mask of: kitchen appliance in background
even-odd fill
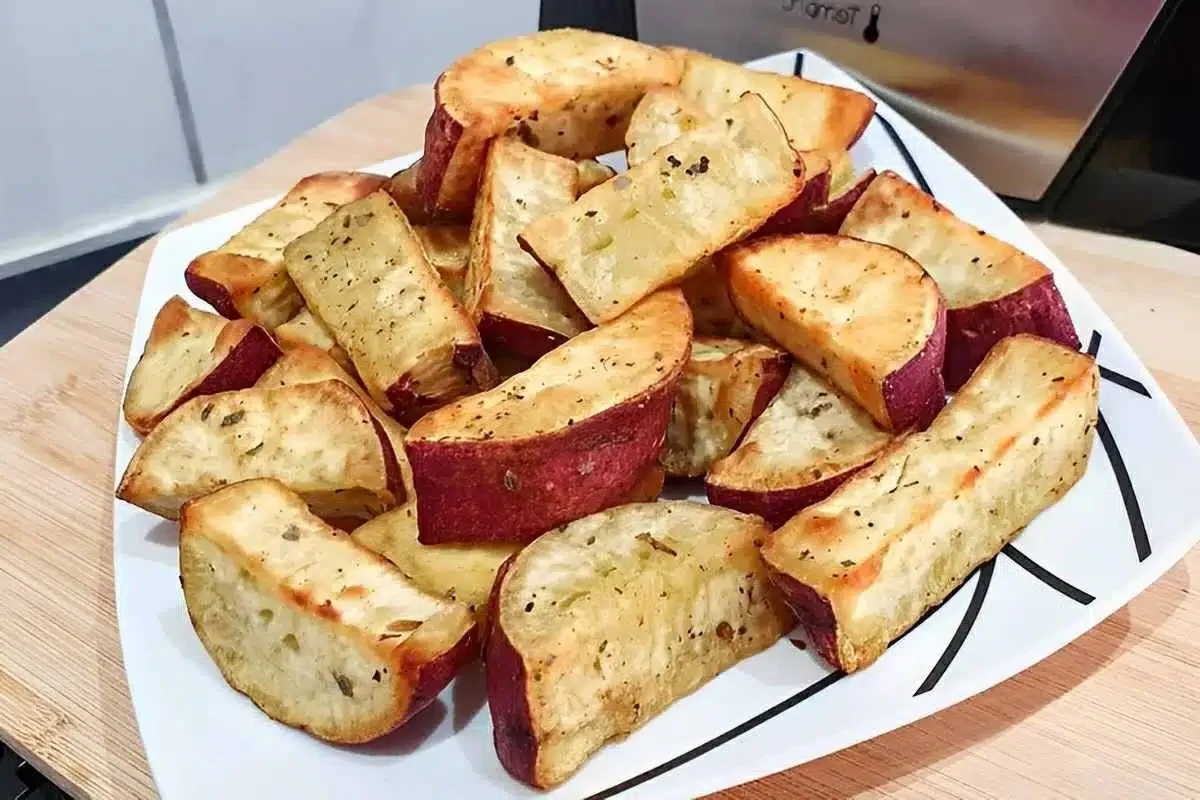
[[[1021,213],[1085,227],[1111,230],[1200,250],[1200,116],[1200,60],[1188,51],[1200,26],[1200,4],[1174,0],[1010,0],[1004,3],[954,0],[635,0],[542,0],[542,24],[582,24],[654,43],[695,47],[738,62],[793,48],[809,48],[837,61],[938,142]]]

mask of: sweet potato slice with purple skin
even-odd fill
[[[748,430],[735,450],[712,465],[705,479],[709,502],[761,516],[775,528],[804,508],[825,498],[847,479],[873,461],[893,438],[879,427],[866,412],[832,386],[801,365],[794,364],[780,391]]]
[[[676,57],[656,47],[601,33],[561,28],[493,42],[458,59],[435,82],[435,108],[426,126],[424,151],[418,177],[418,190],[430,217],[465,219],[470,213],[489,141],[511,132],[527,144],[543,151],[573,159],[595,156],[620,149],[632,110],[648,88],[678,83],[681,65]]]
[[[685,98],[711,115],[717,115],[747,92],[758,93],[777,114],[796,150],[847,150],[864,132],[874,113],[875,103],[870,97],[857,91],[772,72],[758,71],[699,52],[678,48],[667,48],[685,61],[679,87]]]
[[[933,280],[916,262],[897,249],[838,236],[796,235],[757,238],[721,252],[715,260],[729,282],[731,300],[742,317],[863,406],[882,427],[895,432],[927,426],[945,402],[941,368],[946,338],[946,306]]]
[[[761,519],[705,504],[676,501],[624,505],[579,519],[543,535],[507,562],[498,576],[491,595],[486,647],[488,700],[497,755],[509,774],[534,787],[548,788],[568,779],[604,742],[634,730],[718,674],[776,642],[793,624],[792,616],[771,587],[756,547],[770,532]]]
[[[264,329],[245,320],[231,321],[191,307],[180,297],[176,296],[168,300],[156,315],[142,355],[131,374],[123,405],[124,418],[137,433],[145,435],[178,406],[195,397],[251,387],[279,356],[280,349]]]
[[[232,483],[255,478],[275,478],[303,496],[317,514],[326,520],[368,519],[404,501],[406,494],[403,471],[389,435],[355,391],[342,380],[331,380],[272,388],[257,387],[196,398],[183,405],[157,426],[135,451],[116,490],[119,498],[164,518],[177,519],[181,504]]]
[[[559,283],[516,243],[518,234],[535,219],[571,205],[576,200],[579,176],[576,162],[538,151],[510,137],[495,140],[489,149],[481,179],[470,234],[470,253],[464,282],[463,303],[479,327],[487,348],[492,351],[508,350],[531,362],[592,325]]]
[[[852,673],[871,664],[930,608],[942,602],[978,565],[994,556],[1043,510],[1063,496],[1085,472],[1093,443],[1098,410],[1098,369],[1092,358],[1045,339],[1022,335],[1001,340],[928,429],[903,437],[823,501],[804,510],[768,537],[761,551],[773,579],[807,630],[817,652],[834,666]]]
[[[1078,335],[1049,269],[1037,260],[955,216],[950,210],[893,172],[887,170],[872,180],[840,227],[841,234],[892,246],[908,254],[933,276],[946,299],[948,308],[948,329],[944,371],[947,388],[953,391],[963,384],[997,341],[1017,333],[1032,333],[1078,350]]]
[[[497,376],[471,318],[435,272],[416,233],[387,193],[380,191],[340,208],[310,232],[290,244],[284,253],[286,266],[309,307],[324,321],[341,347],[346,351],[373,400],[404,424],[454,399],[494,385]]]
[[[427,593],[382,558],[356,544],[309,512],[301,498],[274,480],[260,479],[234,484],[186,504],[183,509],[180,537],[180,576],[189,617],[201,641],[230,685],[245,694],[272,718],[330,742],[364,743],[396,729],[433,701],[462,665],[476,657],[479,637],[474,618],[464,605]]]
[[[679,283],[710,255],[752,233],[799,194],[805,183],[804,163],[794,151],[773,112],[758,95],[749,94],[723,111],[721,115],[685,134],[627,172],[593,189],[570,206],[538,218],[519,235],[521,246],[555,274],[579,309],[597,324],[616,317],[644,297],[661,288]]]
[[[558,525],[623,501],[647,468],[656,462],[663,443],[676,384],[692,344],[690,313],[679,291],[658,292],[612,322],[580,334],[538,360],[533,366],[489,391],[457,401],[422,418],[410,430],[404,446],[413,470],[421,542],[527,541]]]
[[[713,463],[729,454],[747,429],[768,405],[786,378],[791,359],[786,352],[773,346],[733,339],[699,337],[694,340],[691,356],[682,374],[673,405],[666,443],[660,461],[673,477],[697,477],[707,472]]]
[[[245,318],[271,329],[291,319],[304,304],[283,266],[283,250],[288,243],[311,230],[337,207],[365,196],[383,185],[386,179],[382,176],[356,172],[325,172],[308,176],[296,184],[281,200],[250,223],[219,248],[196,257],[185,270],[185,282],[191,291],[228,319]]]

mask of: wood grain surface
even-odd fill
[[[0,464],[6,480],[0,508],[0,737],[78,798],[152,798],[154,790],[131,711],[118,643],[113,596],[111,525],[114,439],[128,342],[153,239],[120,261],[0,350]],[[1194,551],[1149,590],[1063,651],[978,697],[895,732],[803,766],[721,793],[723,798],[944,797],[1200,797],[1200,603],[1190,591],[1190,571],[1200,568],[1200,552]],[[1200,327],[1200,257],[1164,246],[1043,225],[1036,230],[1091,291],[1151,369],[1194,432],[1200,431],[1200,350],[1192,342]],[[357,167],[419,148],[430,105],[429,87],[416,87],[363,103],[315,129],[239,179],[181,221],[193,221],[281,192],[303,174],[323,169]]]

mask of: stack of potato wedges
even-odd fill
[[[422,159],[394,176],[330,172],[307,177],[225,244],[186,265],[186,284],[215,314],[173,297],[160,311],[127,387],[124,416],[143,439],[118,486],[119,498],[179,524],[182,594],[197,634],[228,682],[274,718],[332,742],[361,743],[393,730],[433,701],[463,665],[483,656],[497,756],[514,777],[538,788],[560,784],[608,740],[628,733],[722,671],[773,644],[799,621],[822,658],[844,671],[861,669],[1077,481],[1087,464],[1097,412],[1097,377],[1046,266],[963,220],[894,173],[853,164],[849,151],[873,116],[874,101],[852,90],[756,71],[700,54],[576,30],[554,30],[492,43],[452,63],[437,81]],[[658,501],[665,481],[702,480],[709,502]],[[623,149],[629,168],[619,173],[593,159]]]

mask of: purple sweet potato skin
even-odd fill
[[[494,746],[502,766],[515,778],[529,785],[536,786],[536,765],[538,742],[533,726],[527,696],[527,676],[524,663],[499,623],[500,614],[499,599],[503,584],[516,553],[499,568],[491,593],[487,612],[488,628],[484,654],[486,665],[486,686],[489,710],[492,719]]]
[[[559,431],[516,441],[405,441],[417,498],[419,541],[424,544],[490,541],[528,542],[551,528],[623,502],[648,466],[655,464],[664,443],[678,372],[640,396]]]
[[[454,646],[429,662],[412,666],[404,665],[405,673],[411,672],[413,687],[408,706],[400,724],[404,724],[432,702],[462,667],[476,658],[480,650],[480,636],[477,626],[472,626]]]
[[[233,300],[225,286],[217,282],[196,273],[190,264],[185,271],[185,283],[190,291],[208,304],[220,315],[231,320],[239,319],[241,315],[233,304]]]
[[[1051,275],[1046,276],[1006,296],[971,306],[951,309],[948,314],[948,332],[944,369],[945,385],[954,392],[964,384],[994,345],[1003,338],[1021,333],[1032,333],[1076,350],[1080,349],[1080,341],[1068,311]]]
[[[947,313],[944,299],[939,299],[937,318],[934,329],[921,351],[908,362],[885,379],[881,388],[891,425],[890,430],[897,432],[915,428],[921,431],[930,424],[945,404],[945,386],[942,372],[947,346]]]
[[[266,370],[272,366],[281,353],[280,348],[264,329],[256,325],[250,328],[238,343],[229,352],[219,365],[188,393],[180,398],[175,407],[199,396],[248,388],[254,385]]]
[[[765,235],[809,232],[806,228],[806,222],[814,208],[826,204],[831,178],[830,170],[826,170],[814,176],[805,183],[799,195],[786,206],[779,210],[759,228],[755,235]]]
[[[811,233],[836,234],[855,204],[876,176],[876,171],[870,168],[855,185],[837,197],[830,198],[828,202],[813,208],[803,223],[802,229],[796,232]]]
[[[837,622],[828,600],[811,588],[767,563],[768,578],[779,591],[785,602],[792,610],[800,623],[805,629],[817,653],[832,666],[839,669],[843,668],[837,646]]]
[[[484,312],[478,324],[480,334],[487,346],[507,351],[531,363],[566,341],[567,337],[558,332],[498,315]]]
[[[417,191],[427,215],[431,218],[444,219],[463,213],[462,209],[443,207],[442,189],[446,173],[454,167],[455,155],[464,131],[462,123],[451,115],[440,98],[440,77],[434,88],[434,110],[426,125],[423,153],[417,179]]]
[[[803,509],[825,499],[843,483],[871,462],[867,463],[807,485],[766,491],[739,489],[706,482],[706,495],[710,503],[746,513],[762,516],[772,528],[778,528]]]

